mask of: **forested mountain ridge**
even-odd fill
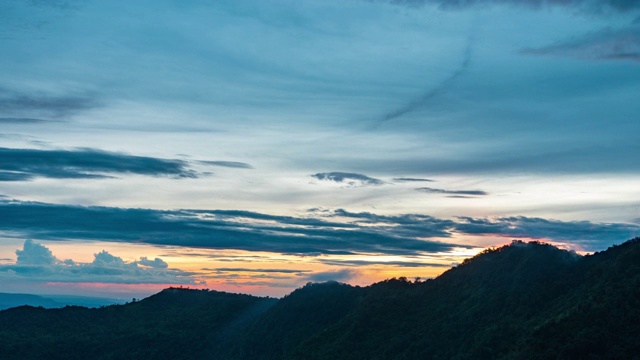
[[[162,359],[499,359],[640,359],[640,237],[592,255],[582,256],[546,244],[517,242],[483,252],[431,280],[414,282],[403,279],[391,279],[363,288],[333,282],[307,285],[278,300],[239,294],[172,288],[137,302],[94,309],[75,307],[52,309],[21,307],[0,312],[0,359],[86,359],[121,359],[125,358]]]

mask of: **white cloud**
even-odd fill
[[[47,247],[32,240],[26,240],[22,250],[16,250],[17,260],[14,264],[6,264],[0,265],[0,278],[17,278],[21,280],[41,282],[94,282],[132,284],[195,284],[194,274],[176,269],[171,269],[165,261],[159,258],[151,260],[146,257],[141,257],[139,261],[128,262],[104,250],[94,255],[94,260],[90,263],[79,263],[70,259],[62,260],[55,257]]]

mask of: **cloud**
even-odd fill
[[[26,240],[23,246],[23,250],[16,250],[17,259],[17,263],[21,265],[23,264],[28,265],[51,265],[58,261],[57,260],[49,249],[42,245],[36,243],[31,240]]]
[[[161,259],[157,258],[151,261],[142,256],[139,261],[128,262],[119,257],[113,255],[104,250],[94,255],[94,260],[90,263],[77,263],[70,259],[62,260],[56,258],[48,248],[29,239],[24,242],[23,249],[16,251],[17,257],[15,264],[0,264],[0,279],[6,280],[18,278],[26,280],[48,282],[90,282],[136,284],[148,284],[152,283],[165,284],[196,284],[192,273],[168,268],[168,264]]]
[[[92,240],[213,249],[228,249],[312,256],[325,254],[344,255],[361,254],[376,255],[416,255],[451,251],[457,248],[471,248],[472,246],[441,240],[464,235],[478,235],[499,237],[544,239],[578,244],[589,250],[598,250],[640,235],[640,224],[596,223],[585,221],[568,222],[519,216],[512,217],[482,218],[461,217],[453,219],[441,219],[422,214],[382,215],[366,212],[356,213],[341,209],[319,214],[312,218],[269,215],[244,211],[210,210],[173,210],[127,209],[108,207],[88,207],[48,204],[0,199],[0,231],[41,240]],[[150,259],[141,259],[136,265],[153,267]],[[107,263],[116,261],[104,254],[99,256],[98,260]]]
[[[75,239],[141,243],[215,249],[229,249],[272,252],[300,255],[371,253],[373,254],[416,254],[434,252],[445,252],[461,245],[425,240],[429,237],[448,237],[451,221],[416,215],[395,217],[339,211],[323,218],[277,216],[243,211],[209,210],[178,210],[168,211],[145,209],[127,209],[104,207],[87,207],[4,200],[0,199],[0,230],[13,232],[37,239],[52,240]],[[351,222],[333,221],[336,216]]]
[[[515,238],[523,238],[546,239],[561,242],[566,242],[583,245],[587,250],[601,250],[613,244],[636,237],[640,234],[640,227],[636,224],[614,223],[595,223],[587,221],[563,221],[519,216],[511,217],[483,218],[461,217],[457,219],[456,230],[461,233],[473,235],[494,235]]]
[[[478,190],[449,190],[434,188],[425,187],[421,187],[414,190],[427,193],[440,194],[460,195],[483,196],[488,195],[488,193],[484,191]]]
[[[20,172],[4,171],[0,171],[0,182],[17,181],[27,181],[32,179],[35,177],[31,174]]]
[[[18,92],[0,87],[0,115],[8,115],[12,118],[19,119],[38,119],[41,117],[63,118],[79,112],[96,108],[102,106],[101,102],[94,96],[86,95],[65,95],[61,96],[42,93],[26,93]]]
[[[468,43],[462,56],[462,60],[459,66],[445,78],[434,86],[429,89],[423,94],[407,103],[403,106],[398,108],[383,115],[373,126],[376,127],[386,122],[396,119],[414,111],[426,105],[431,101],[447,91],[450,86],[460,77],[466,72],[469,67],[471,62],[472,52],[473,38],[469,36]]]
[[[348,281],[358,275],[357,271],[350,269],[342,269],[342,270],[322,272],[317,272],[308,276],[307,276],[306,280],[314,282],[320,282],[333,281],[344,282]]]
[[[340,172],[329,172],[327,173],[319,173],[311,175],[313,177],[319,180],[328,181],[339,183],[344,183],[354,187],[360,186],[375,185],[373,186],[381,185],[385,183],[381,180],[369,177],[365,175],[356,173]]]
[[[438,5],[442,8],[447,9],[463,9],[483,5],[510,5],[523,6],[531,8],[542,8],[554,6],[560,6],[576,8],[592,12],[604,12],[608,11],[625,12],[634,11],[640,9],[640,3],[635,0],[387,0],[393,4],[415,7],[416,6],[422,6],[430,4]]]
[[[539,48],[524,49],[521,53],[533,55],[549,55],[570,57],[598,61],[617,61],[640,62],[640,27],[635,27],[619,30],[606,29],[601,31],[589,34],[570,40],[556,44]]]
[[[205,268],[202,270],[206,270],[220,272],[235,272],[235,273],[239,272],[260,273],[274,273],[295,274],[307,273],[311,270],[289,269],[267,269],[261,268],[263,269],[239,268]]]
[[[319,261],[324,264],[338,266],[351,266],[358,267],[362,266],[381,265],[387,266],[408,267],[451,267],[451,264],[447,264],[427,262],[407,261],[381,261],[363,260],[346,260],[324,259],[320,259]]]
[[[139,265],[141,265],[159,269],[164,269],[168,268],[168,264],[163,260],[159,258],[154,258],[156,259],[151,260],[146,257],[141,257],[140,260],[136,261]]]
[[[132,174],[156,176],[169,176],[179,178],[190,178],[197,177],[197,173],[189,169],[187,162],[178,160],[154,158],[102,151],[95,149],[56,150],[21,149],[0,148],[0,181],[17,181],[30,180],[36,177],[89,179],[108,178],[112,174]]]
[[[11,124],[28,124],[49,123],[54,122],[56,121],[36,118],[11,117],[0,117],[0,123]]]
[[[249,169],[253,169],[253,167],[249,164],[241,162],[225,161],[201,161],[199,162],[208,165],[233,168]]]
[[[435,180],[423,178],[408,178],[403,177],[399,178],[393,178],[394,181],[401,182],[435,182]]]

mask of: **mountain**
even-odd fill
[[[41,307],[52,308],[64,306],[63,304],[59,303],[52,299],[41,296],[28,294],[0,293],[0,310],[2,310],[18,306],[24,305],[28,305],[36,307]]]
[[[35,307],[54,308],[59,308],[68,305],[72,305],[90,307],[97,307],[116,304],[125,302],[115,299],[90,297],[66,295],[49,295],[45,296],[28,294],[0,293],[0,311],[14,307],[27,305]]]
[[[0,359],[66,358],[120,359],[124,358],[175,359],[640,359],[640,280],[640,237],[592,255],[582,256],[541,243],[515,241],[509,245],[484,251],[432,280],[413,282],[403,278],[387,280],[367,287],[355,287],[334,282],[307,285],[278,300],[239,294],[171,288],[138,302],[95,309],[76,307],[53,309],[22,307],[0,311]]]

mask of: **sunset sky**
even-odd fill
[[[12,0],[0,1],[0,292],[121,297],[146,296],[172,284],[279,297],[308,282],[332,280],[364,285],[390,277],[433,277],[485,248],[509,243],[512,239],[547,241],[580,252],[598,251],[640,235],[640,2],[632,0],[214,0],[185,1]]]

